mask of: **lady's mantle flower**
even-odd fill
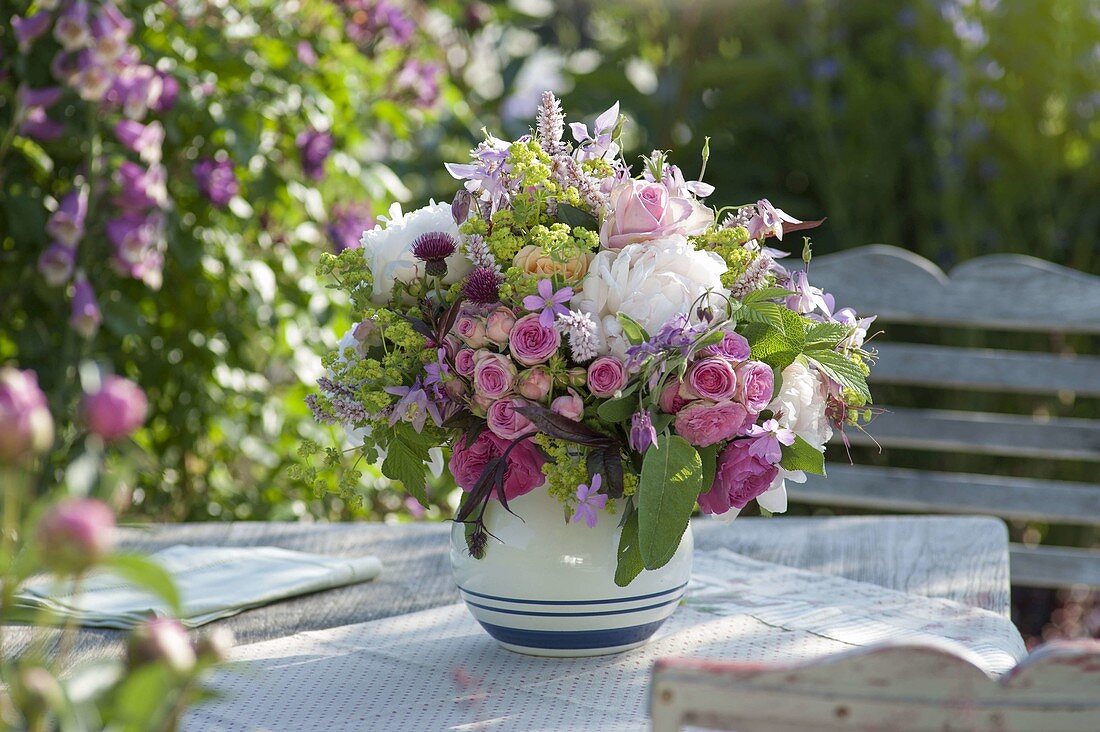
[[[602,484],[602,476],[597,473],[592,477],[591,486],[584,484],[580,484],[577,489],[576,496],[579,504],[569,522],[576,522],[583,520],[589,528],[595,528],[598,518],[596,511],[605,509],[608,498],[607,494],[598,494]]]
[[[747,436],[756,438],[748,448],[749,454],[762,459],[770,464],[778,464],[782,457],[782,446],[789,446],[793,444],[796,437],[793,431],[780,425],[776,419],[769,419],[761,425],[754,425],[750,427]]]
[[[551,281],[547,279],[541,279],[537,284],[538,294],[526,296],[523,301],[524,307],[531,312],[540,312],[540,324],[544,327],[548,328],[552,326],[556,315],[568,315],[569,311],[565,304],[569,302],[574,295],[572,287],[565,287],[555,292]]]

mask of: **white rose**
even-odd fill
[[[433,201],[427,206],[402,215],[400,203],[393,203],[387,217],[379,216],[381,223],[363,234],[361,240],[367,263],[374,277],[372,300],[378,304],[384,304],[389,300],[395,281],[412,282],[422,273],[424,265],[412,256],[412,247],[417,237],[430,232],[442,232],[454,237],[456,244],[461,241],[461,235],[452,215],[450,204],[442,203],[437,204]],[[442,282],[449,285],[459,281],[471,271],[472,265],[456,247],[456,252],[446,259],[448,271]]]
[[[728,267],[716,253],[696,250],[683,236],[677,235],[634,244],[630,244],[617,251],[605,250],[598,253],[590,265],[580,290],[571,303],[572,308],[589,313],[600,327],[600,353],[624,357],[629,343],[623,335],[616,314],[622,313],[636,320],[652,335],[665,323],[680,313],[694,319],[695,302],[708,292],[725,293],[720,278]],[[719,306],[720,296],[712,295],[714,306]]]
[[[795,361],[783,370],[780,390],[768,408],[776,414],[780,425],[789,429],[818,449],[823,449],[825,444],[832,437],[832,430],[826,415],[828,384],[826,378],[817,372],[811,370],[801,362]]]

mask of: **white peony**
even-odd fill
[[[781,426],[786,427],[818,449],[824,449],[824,445],[832,437],[832,430],[826,415],[828,384],[826,377],[796,360],[783,370],[780,390],[768,408],[774,412]]]
[[[363,234],[361,240],[367,263],[374,278],[372,300],[378,304],[384,304],[389,300],[395,281],[411,282],[417,278],[423,270],[424,263],[415,259],[412,254],[412,247],[417,237],[430,232],[443,232],[453,237],[457,243],[461,241],[461,235],[452,215],[450,204],[442,203],[436,204],[433,199],[430,205],[402,215],[400,203],[394,203],[390,208],[387,216],[379,216],[381,223]],[[443,279],[443,284],[452,284],[464,278],[473,267],[463,254],[456,249],[456,253],[447,258],[448,273]]]
[[[725,293],[720,278],[727,268],[722,258],[716,253],[696,250],[683,236],[675,235],[642,243],[630,244],[617,251],[605,250],[598,253],[590,265],[580,291],[573,299],[571,308],[591,314],[600,329],[600,353],[624,357],[629,344],[617,319],[617,313],[624,313],[638,322],[653,336],[664,323],[680,313],[693,318],[696,301],[708,291]],[[719,296],[712,295],[715,307],[719,306]]]

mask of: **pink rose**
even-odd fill
[[[454,359],[455,367],[458,374],[464,377],[468,378],[473,375],[475,366],[475,351],[465,347],[457,352]]]
[[[515,389],[522,396],[533,401],[542,401],[549,395],[552,385],[552,379],[548,371],[543,367],[534,367],[520,373],[517,377],[515,383]]]
[[[36,374],[32,370],[21,371],[11,367],[2,367],[0,371],[0,463],[17,463],[47,451],[54,443],[54,425],[45,395],[38,385]]]
[[[479,352],[475,357],[475,365],[473,375],[473,383],[476,394],[489,399],[499,399],[511,391],[516,374],[515,366],[507,356],[486,352]]]
[[[774,374],[772,368],[766,364],[758,361],[747,361],[736,368],[739,383],[734,397],[739,401],[752,413],[758,413],[767,407],[771,401],[774,388]]]
[[[726,332],[722,341],[717,344],[705,347],[702,351],[718,356],[723,356],[730,360],[737,362],[745,361],[749,359],[751,355],[751,349],[750,345],[745,337],[735,332]]]
[[[520,363],[527,366],[531,366],[544,362],[552,356],[560,346],[561,338],[560,334],[555,328],[543,326],[539,321],[540,316],[536,313],[531,313],[517,320],[510,334],[509,339],[510,350],[513,358]]]
[[[37,539],[44,560],[48,567],[60,572],[79,572],[113,551],[115,542],[115,516],[109,507],[101,501],[93,499],[68,499],[54,505],[45,513],[37,528]]]
[[[83,402],[83,417],[90,431],[107,441],[114,441],[130,435],[144,422],[148,407],[148,403],[145,394],[137,384],[127,379],[116,376],[107,376],[103,380],[99,390],[86,395]]]
[[[482,319],[469,315],[462,315],[457,320],[455,324],[454,329],[460,339],[472,348],[480,348],[486,345],[488,341],[485,323]]]
[[[195,651],[184,627],[174,618],[156,617],[145,621],[134,629],[128,641],[127,660],[130,667],[136,667],[151,663],[161,663],[175,673],[182,675],[189,673],[193,668],[197,660]]]
[[[568,395],[559,396],[553,400],[550,408],[552,412],[576,421],[580,421],[583,415],[584,409],[584,405],[583,401],[571,387]]]
[[[609,397],[622,388],[626,379],[624,364],[616,358],[611,356],[603,356],[593,361],[588,368],[587,375],[587,381],[590,391],[596,396],[604,398]]]
[[[690,402],[681,396],[681,381],[677,378],[673,378],[664,386],[659,397],[659,404],[662,411],[669,414],[676,414],[685,406]]]
[[[733,508],[742,509],[752,500],[769,490],[778,474],[778,467],[751,453],[749,449],[753,441],[749,440],[740,440],[730,443],[718,456],[714,482],[708,491],[699,496],[698,502],[703,511],[710,514],[722,514]]]
[[[632,179],[617,184],[611,191],[611,214],[605,220],[600,232],[601,243],[606,249],[618,250],[629,244],[675,235],[689,236],[701,233],[714,221],[712,211],[691,197],[670,196],[668,189],[662,184]]]
[[[523,435],[537,431],[532,422],[517,410],[528,404],[523,399],[499,399],[490,406],[486,414],[486,421],[489,429],[497,436],[507,440],[512,440]]]
[[[467,493],[473,489],[490,461],[502,455],[510,443],[488,431],[483,431],[467,449],[465,435],[460,435],[453,446],[449,466],[457,484]],[[525,440],[514,447],[508,455],[503,488],[506,499],[512,500],[542,485],[545,479],[541,471],[542,466],[545,460],[530,440]]]
[[[687,373],[688,381],[692,388],[700,397],[714,401],[721,401],[731,398],[737,386],[737,377],[729,361],[721,357],[708,357],[696,361]]]
[[[693,445],[703,447],[718,443],[743,433],[753,423],[755,416],[748,413],[744,406],[736,402],[727,401],[716,403],[704,401],[688,404],[677,413],[674,422],[676,432]]]
[[[510,333],[516,322],[515,314],[510,309],[503,307],[498,307],[489,314],[486,320],[486,333],[488,340],[501,347],[508,343]]]

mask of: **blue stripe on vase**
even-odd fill
[[[615,610],[586,612],[562,612],[519,610],[500,608],[477,603],[467,599],[466,603],[470,606],[494,612],[515,615],[545,617],[594,617],[627,614],[657,609],[678,602],[681,598],[681,594],[670,599],[647,606]]]
[[[520,604],[535,605],[576,605],[609,604],[623,603],[650,599],[673,593],[683,589],[687,586],[686,582],[679,586],[663,591],[642,595],[616,599],[578,600],[538,600],[500,597],[476,592],[463,588],[460,584],[458,587],[463,593],[488,600]]]
[[[553,631],[510,628],[479,621],[483,628],[495,639],[502,643],[529,648],[567,650],[609,648],[639,643],[649,638],[663,624],[663,620],[635,626],[597,630],[569,631]]]

